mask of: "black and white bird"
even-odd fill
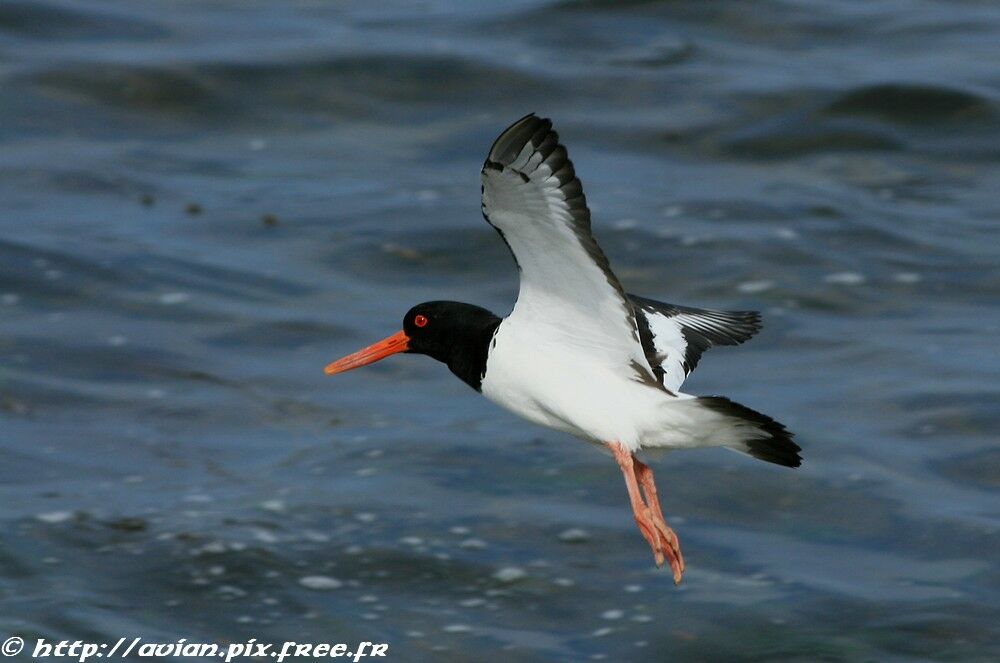
[[[519,292],[511,313],[503,318],[475,305],[438,300],[419,304],[406,313],[400,332],[326,366],[329,375],[366,365],[399,352],[425,354],[446,364],[455,375],[492,401],[530,421],[605,447],[615,458],[623,474],[636,523],[653,552],[657,567],[668,561],[678,583],[685,567],[677,538],[663,518],[651,469],[634,455],[646,449],[677,449],[723,446],[790,468],[800,465],[800,449],[784,426],[767,416],[722,397],[696,397],[678,391],[705,351],[716,345],[739,345],[760,330],[760,316],[756,312],[707,310],[674,305],[626,293],[592,235],[590,215],[579,179],[549,120],[530,114],[511,125],[495,140],[481,172],[483,215],[509,246],[520,272]]]

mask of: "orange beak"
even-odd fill
[[[395,334],[331,363],[324,368],[325,375],[332,375],[344,372],[373,363],[391,355],[408,350],[409,337],[401,330]]]

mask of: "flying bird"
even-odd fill
[[[705,351],[717,345],[738,345],[761,329],[758,312],[708,310],[670,304],[626,293],[592,234],[590,216],[582,186],[550,120],[529,113],[505,130],[493,143],[481,172],[483,216],[510,248],[520,273],[519,291],[513,309],[505,318],[467,302],[435,301],[418,304],[405,313],[401,331],[326,366],[326,375],[344,372],[401,352],[423,354],[446,364],[452,373],[490,400],[532,422],[579,437],[609,451],[622,472],[635,522],[651,549],[657,567],[668,561],[676,584],[680,582],[685,566],[677,536],[664,519],[652,470],[635,455],[643,450],[727,447],[788,468],[800,466],[800,449],[784,426],[769,417],[721,396],[692,396],[678,391]]]

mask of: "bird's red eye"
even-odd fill
[[[421,314],[417,314],[414,319],[414,324],[418,327],[422,328],[426,326],[429,321],[427,317]]]

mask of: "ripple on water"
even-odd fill
[[[870,115],[894,122],[909,123],[951,122],[985,120],[996,120],[996,112],[989,100],[971,92],[939,86],[889,83],[862,87],[850,90],[828,104],[828,113],[840,115]]]
[[[996,549],[996,305],[996,97],[990,64],[1000,60],[996,12],[990,3],[755,3],[752,12],[733,4],[589,0],[543,3],[453,3],[448,8],[328,3],[172,3],[170,13],[151,3],[0,0],[0,416],[0,628],[50,639],[114,640],[129,633],[153,640],[259,641],[385,641],[398,660],[480,661],[728,660],[997,660],[998,578],[988,556]],[[628,290],[685,305],[765,311],[765,327],[750,344],[708,352],[685,389],[726,395],[788,423],[806,450],[806,464],[794,473],[718,449],[677,453],[655,461],[662,501],[683,542],[689,570],[679,589],[653,562],[632,521],[615,464],[589,448],[496,411],[434,363],[410,355],[330,380],[318,369],[336,354],[389,332],[412,301],[453,297],[507,310],[516,292],[516,267],[479,213],[478,168],[496,130],[530,110],[553,117],[584,182],[598,237]]]

